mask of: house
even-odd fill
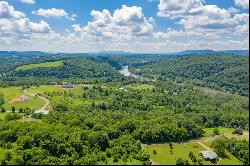
[[[57,85],[59,83],[55,82],[50,82],[50,85]]]
[[[179,95],[175,92],[173,92],[173,96],[177,96]]]
[[[233,132],[233,134],[235,134],[242,135],[243,133],[243,129],[240,128],[242,127],[240,127],[236,128]]]
[[[127,92],[125,91],[129,91],[128,90],[122,87],[120,87],[119,90]]]
[[[61,86],[63,87],[61,88],[74,88],[74,85],[70,83],[66,82],[62,82]]]
[[[29,97],[27,96],[21,96],[21,101],[25,101],[29,99]]]
[[[212,151],[202,151],[201,150],[200,155],[204,160],[209,161],[216,163],[219,159],[218,155],[214,152]]]

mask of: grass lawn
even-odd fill
[[[170,148],[168,144],[156,144],[146,145],[144,148],[145,151],[149,154],[150,154],[151,158],[155,164],[166,165],[174,165],[176,164],[176,160],[177,158],[181,158],[185,160],[188,160],[191,165],[192,163],[188,156],[190,151],[192,151],[197,158],[198,156],[200,151],[201,151],[205,150],[205,148],[194,142],[188,142],[190,143],[177,144],[179,143],[174,143],[173,148],[173,152],[171,155],[170,151]],[[241,163],[239,160],[229,153],[229,159],[222,159],[216,164],[221,165],[225,165],[223,164],[232,165],[241,165]],[[206,161],[203,161],[203,164],[206,165],[211,165],[211,163]],[[153,150],[156,150],[157,154],[153,154]],[[185,148],[184,146],[185,144]]]
[[[53,62],[48,62],[36,64],[32,64],[20,66],[16,68],[16,71],[27,70],[33,69],[36,68],[53,68],[60,67],[64,65],[63,61],[57,61]]]
[[[6,112],[4,113],[0,113],[0,120],[4,120],[5,116],[7,113]]]
[[[243,135],[232,134],[232,133],[234,130],[234,128],[226,128],[221,127],[217,128],[219,129],[219,134],[222,135],[223,135],[229,138],[235,137],[237,139],[245,139],[249,140],[249,131],[244,131]],[[205,134],[204,136],[206,137],[210,137],[213,136],[213,132],[214,128],[206,128],[205,130],[204,128]]]
[[[110,165],[142,165],[142,162],[141,162],[137,160],[131,159],[127,159],[127,161],[126,162],[121,159],[120,158],[118,162],[114,162],[113,159],[114,158],[107,158],[107,164]]]
[[[45,92],[51,92],[49,93],[56,92],[62,92],[65,90],[59,86],[49,85],[44,85],[42,86],[36,87],[29,89],[28,88],[28,92],[36,94],[41,93],[39,94],[43,94]]]
[[[216,90],[211,88],[205,87],[201,87],[195,86],[194,89],[196,89],[205,93],[214,95],[225,96],[237,99],[238,102],[243,103],[249,103],[249,98],[245,96],[241,96],[237,94],[233,94],[229,92],[219,91],[221,90]]]
[[[131,84],[127,85],[124,87],[125,89],[140,90],[152,90],[155,86],[147,84]]]
[[[5,106],[6,110],[10,110],[12,106],[16,107],[16,111],[17,110],[20,108],[24,108],[28,107],[36,110],[40,108],[44,105],[44,101],[41,99],[37,97],[33,97],[29,96],[29,99],[25,101],[10,102],[12,101],[12,100],[21,96],[24,95],[24,96],[28,96],[28,95],[24,93],[21,87],[11,87],[9,88],[1,88],[0,90],[3,94],[4,98],[4,102],[5,102],[3,106],[4,108]]]

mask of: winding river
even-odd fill
[[[119,74],[120,73],[125,76],[128,76],[136,78],[141,78],[139,76],[132,73],[128,70],[128,66],[122,66],[121,70],[119,70]]]

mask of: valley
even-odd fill
[[[40,57],[40,67],[26,67],[34,66],[32,58],[26,59],[19,58],[16,65],[9,65],[7,60],[0,70],[5,75],[0,78],[1,85],[0,96],[1,105],[0,120],[0,149],[3,153],[0,156],[2,164],[7,163],[37,164],[42,163],[59,164],[63,163],[72,164],[134,164],[138,165],[145,164],[161,164],[172,165],[180,162],[194,164],[240,165],[248,163],[249,121],[249,98],[236,93],[222,91],[220,88],[214,89],[208,84],[197,84],[198,80],[182,78],[178,76],[161,79],[157,74],[153,75],[148,65],[159,63],[160,66],[164,59],[168,62],[173,58],[174,64],[179,57],[160,57],[160,62],[157,56],[150,61],[146,55],[147,62],[141,57],[136,55],[127,57],[114,55],[103,56],[79,55],[68,57],[64,54],[50,57]],[[219,159],[215,164],[201,158],[200,153],[207,150],[214,151],[219,155]],[[63,66],[50,66],[42,67],[41,65],[53,60],[57,63],[63,61]],[[242,135],[232,134],[239,126],[243,131]],[[132,64],[131,58],[139,60]],[[27,154],[32,156],[28,159],[24,158]],[[9,57],[9,61],[18,59]],[[195,157],[190,158],[190,151]],[[144,72],[143,66],[149,69]],[[26,70],[15,70],[20,67]],[[249,82],[244,82],[243,88]],[[242,64],[238,64],[243,71]],[[235,147],[241,151],[234,151]],[[165,75],[170,70],[165,70]],[[249,69],[245,68],[245,73]],[[183,64],[180,60],[179,65]]]

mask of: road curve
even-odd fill
[[[26,94],[33,97],[36,96],[40,98],[45,101],[45,103],[43,107],[35,111],[35,113],[37,113],[48,114],[49,112],[48,108],[47,110],[49,103],[50,105],[50,101],[46,98],[39,95],[33,93],[27,92],[27,89],[25,89],[24,92]]]

